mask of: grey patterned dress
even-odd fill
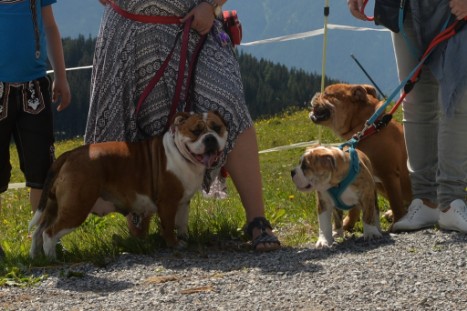
[[[134,141],[163,133],[169,113],[176,84],[179,60],[181,38],[177,43],[172,59],[164,75],[141,106],[141,110],[136,115],[135,110],[139,97],[166,57],[174,44],[177,33],[180,29],[180,25],[145,24],[126,19],[107,6],[102,20],[95,51],[91,85],[91,99],[85,136],[85,143],[109,141]],[[223,45],[216,34],[221,30],[221,22],[216,22],[214,28],[208,36],[199,56],[193,81],[192,103],[194,112],[218,111],[228,124],[229,132],[227,147],[220,165],[225,161],[225,156],[233,147],[236,137],[243,131],[252,126],[252,121],[245,103],[243,88],[237,59],[230,45]],[[123,9],[136,14],[170,16],[183,16],[201,1],[197,0],[121,0],[115,2]],[[188,59],[195,47],[199,37],[195,30],[191,30]]]

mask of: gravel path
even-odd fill
[[[45,271],[50,277],[33,288],[0,288],[0,310],[172,310],[325,310],[467,310],[467,280],[466,265],[467,235],[430,229],[408,234],[386,235],[381,241],[368,243],[358,239],[349,239],[329,250],[318,250],[311,246],[300,248],[286,248],[266,254],[241,251],[214,251],[210,253],[186,252],[176,253],[165,250],[150,256],[125,254],[105,268],[98,268],[90,264],[61,267]]]

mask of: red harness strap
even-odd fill
[[[191,18],[184,23],[179,66],[176,88],[172,99],[172,103],[165,130],[167,130],[178,107],[181,101],[185,103],[185,111],[191,110],[191,104],[189,101],[189,92],[192,78],[199,54],[207,36],[207,35],[201,36],[192,54],[190,59],[185,90],[183,98],[181,96],[185,72],[188,52],[188,47],[190,31],[193,18]],[[109,2],[114,11],[124,17],[138,22],[158,24],[180,24],[181,17],[173,16],[151,16],[134,14],[124,10],[118,6],[112,1]],[[173,55],[174,50],[179,39],[181,31],[179,32],[171,49],[167,57],[143,91],[138,101],[135,112],[138,114],[145,100],[162,77]]]

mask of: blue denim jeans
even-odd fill
[[[457,199],[466,200],[467,174],[467,89],[465,90],[461,103],[456,106],[454,114],[450,117],[445,115],[440,105],[438,82],[427,67],[423,67],[421,75],[413,90],[408,94],[403,103],[403,120],[408,156],[408,165],[411,176],[413,198],[427,199],[438,204],[441,210],[448,208],[450,203]],[[399,79],[402,80],[406,78],[419,62],[408,46],[400,32],[392,35],[398,70]],[[411,15],[407,14],[404,29],[412,43],[416,46],[416,37],[411,21]],[[467,70],[467,68],[459,68],[459,70]]]

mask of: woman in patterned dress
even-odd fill
[[[178,70],[181,40],[175,44],[177,35],[181,26],[176,24],[152,24],[137,22],[126,18],[118,13],[108,4],[109,0],[99,0],[103,5],[107,3],[96,45],[91,85],[91,100],[85,139],[86,143],[109,141],[133,141],[156,135],[162,135],[168,119],[173,95],[175,91]],[[215,10],[217,6],[224,4],[227,0],[132,0],[128,1],[116,0],[115,5],[128,12],[139,15],[160,16],[183,16],[182,23],[193,16],[192,27],[190,32],[188,60],[201,35],[208,34],[205,43],[199,54],[195,72],[192,81],[191,99],[193,112],[218,111],[227,123],[229,131],[228,142],[218,168],[224,165],[231,177],[240,195],[245,210],[248,225],[246,232],[250,235],[254,250],[265,251],[280,248],[280,243],[273,233],[270,224],[264,217],[264,206],[256,134],[253,123],[245,102],[242,82],[238,62],[230,42],[226,42],[221,22],[215,18]],[[173,46],[175,47],[172,58],[163,76],[145,100],[137,114],[136,109],[138,99],[169,53]],[[138,236],[146,234],[150,220],[144,221],[145,227],[141,230],[136,230],[130,218],[128,222],[131,234]],[[210,179],[208,175],[204,184],[208,185]]]

